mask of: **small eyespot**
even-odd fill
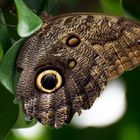
[[[71,36],[70,34],[66,40],[66,45],[70,47],[75,47],[79,45],[80,43],[81,42],[79,37],[73,34]]]
[[[41,91],[46,93],[50,93],[54,92],[60,88],[62,84],[62,76],[55,70],[46,70],[42,72],[37,76],[36,81],[36,87]]]
[[[137,42],[138,45],[140,45],[140,39],[138,39]]]
[[[69,69],[71,69],[75,68],[75,67],[77,63],[75,59],[72,59],[68,61],[68,65]]]

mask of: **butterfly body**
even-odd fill
[[[48,124],[57,128],[66,123],[69,123],[76,112],[81,113],[81,109],[89,109],[93,104],[95,100],[106,85],[108,81],[119,76],[126,71],[132,69],[140,64],[140,44],[138,43],[140,38],[140,24],[138,23],[123,17],[116,17],[104,15],[88,13],[74,13],[55,17],[43,17],[44,23],[41,29],[26,41],[22,47],[17,60],[17,67],[22,69],[21,77],[17,86],[17,97],[22,99],[24,106],[25,114],[31,118],[35,117],[43,124]]]

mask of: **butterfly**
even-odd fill
[[[85,110],[90,109],[97,97],[99,97],[101,92],[107,84],[107,82],[119,76],[125,72],[134,68],[140,64],[140,23],[136,22],[124,17],[118,17],[101,14],[85,13],[71,13],[54,17],[42,16],[44,23],[41,29],[26,40],[22,46],[17,59],[17,68],[21,68],[21,75],[16,90],[16,94],[17,98],[22,100],[25,114],[31,119],[35,117],[40,123],[49,125],[58,128],[65,124],[69,124],[71,120],[76,112],[80,115],[83,108]]]

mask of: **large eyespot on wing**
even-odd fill
[[[63,79],[60,73],[55,70],[47,69],[49,70],[45,70],[38,74],[36,78],[36,87],[42,92],[48,93],[52,93],[59,89],[61,86],[63,82]]]

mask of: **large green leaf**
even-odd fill
[[[21,37],[25,37],[29,36],[38,30],[42,25],[43,24],[41,19],[28,8],[23,1],[24,0],[14,0],[16,5],[18,16],[18,33]]]
[[[4,56],[2,60],[1,59],[0,68],[0,82],[6,89],[12,93],[14,93],[13,80],[14,82],[14,74],[15,68],[14,70],[16,58],[18,50],[19,50],[20,46],[22,43],[24,39],[23,37],[22,39],[21,39],[14,44],[7,52]]]
[[[103,8],[106,13],[115,15],[120,16],[124,15],[124,12],[122,4],[122,0],[100,0],[100,2]]]
[[[13,97],[14,99],[13,95],[10,94],[8,90],[7,91],[1,83],[0,85],[0,140],[4,140],[4,139],[7,135],[10,130],[11,130],[17,119],[18,115],[18,105],[13,104]]]

